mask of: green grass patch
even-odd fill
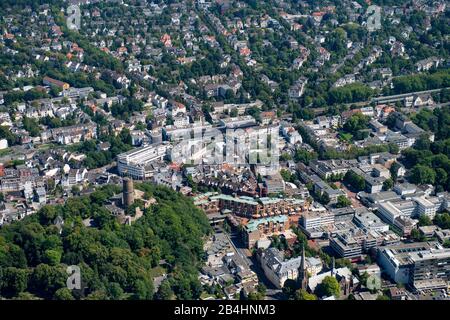
[[[339,138],[344,141],[351,142],[353,139],[353,135],[349,133],[340,132],[339,134]]]
[[[166,273],[166,270],[163,268],[159,266],[156,267],[149,270],[150,274],[153,278],[156,277],[161,276]]]

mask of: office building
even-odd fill
[[[161,160],[165,157],[168,149],[168,145],[164,144],[159,144],[157,145],[151,145],[131,150],[127,152],[121,154],[117,156],[117,163],[118,171],[120,175],[127,176],[131,177],[135,179],[145,179],[151,177],[150,171],[148,167],[149,164],[156,161]]]
[[[396,283],[408,285],[417,290],[438,289],[447,288],[450,277],[450,249],[445,249],[437,242],[421,242],[417,243],[409,243],[379,248],[378,257],[378,262],[384,272],[392,278]]]

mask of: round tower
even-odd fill
[[[124,178],[123,181],[123,204],[125,208],[127,208],[133,205],[134,201],[134,191],[133,180],[130,178]]]

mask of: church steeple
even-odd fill
[[[335,277],[333,276],[335,276],[335,259],[336,258],[332,257],[332,261],[331,272],[331,276]]]
[[[307,270],[305,264],[306,264],[305,255],[305,249],[304,244],[302,248],[302,253],[300,266],[298,272],[298,279],[300,286],[301,289],[306,290],[307,290],[308,284],[308,275]]]

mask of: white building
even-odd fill
[[[0,150],[2,150],[8,148],[8,141],[5,139],[1,139],[0,142]]]
[[[261,266],[267,278],[278,288],[282,288],[286,280],[290,279],[291,280],[297,281],[299,268],[301,267],[302,256],[286,260],[283,253],[277,249],[272,247],[263,252],[261,258]],[[315,276],[322,270],[323,266],[321,260],[313,257],[305,258],[305,266],[306,270],[310,275]]]
[[[147,165],[151,163],[156,161],[161,160],[166,156],[169,145],[165,144],[160,144],[156,145],[151,145],[131,150],[122,154],[118,155],[117,159],[117,163],[118,171],[120,175],[130,176],[136,179],[144,179],[150,176],[149,170],[147,169]]]

